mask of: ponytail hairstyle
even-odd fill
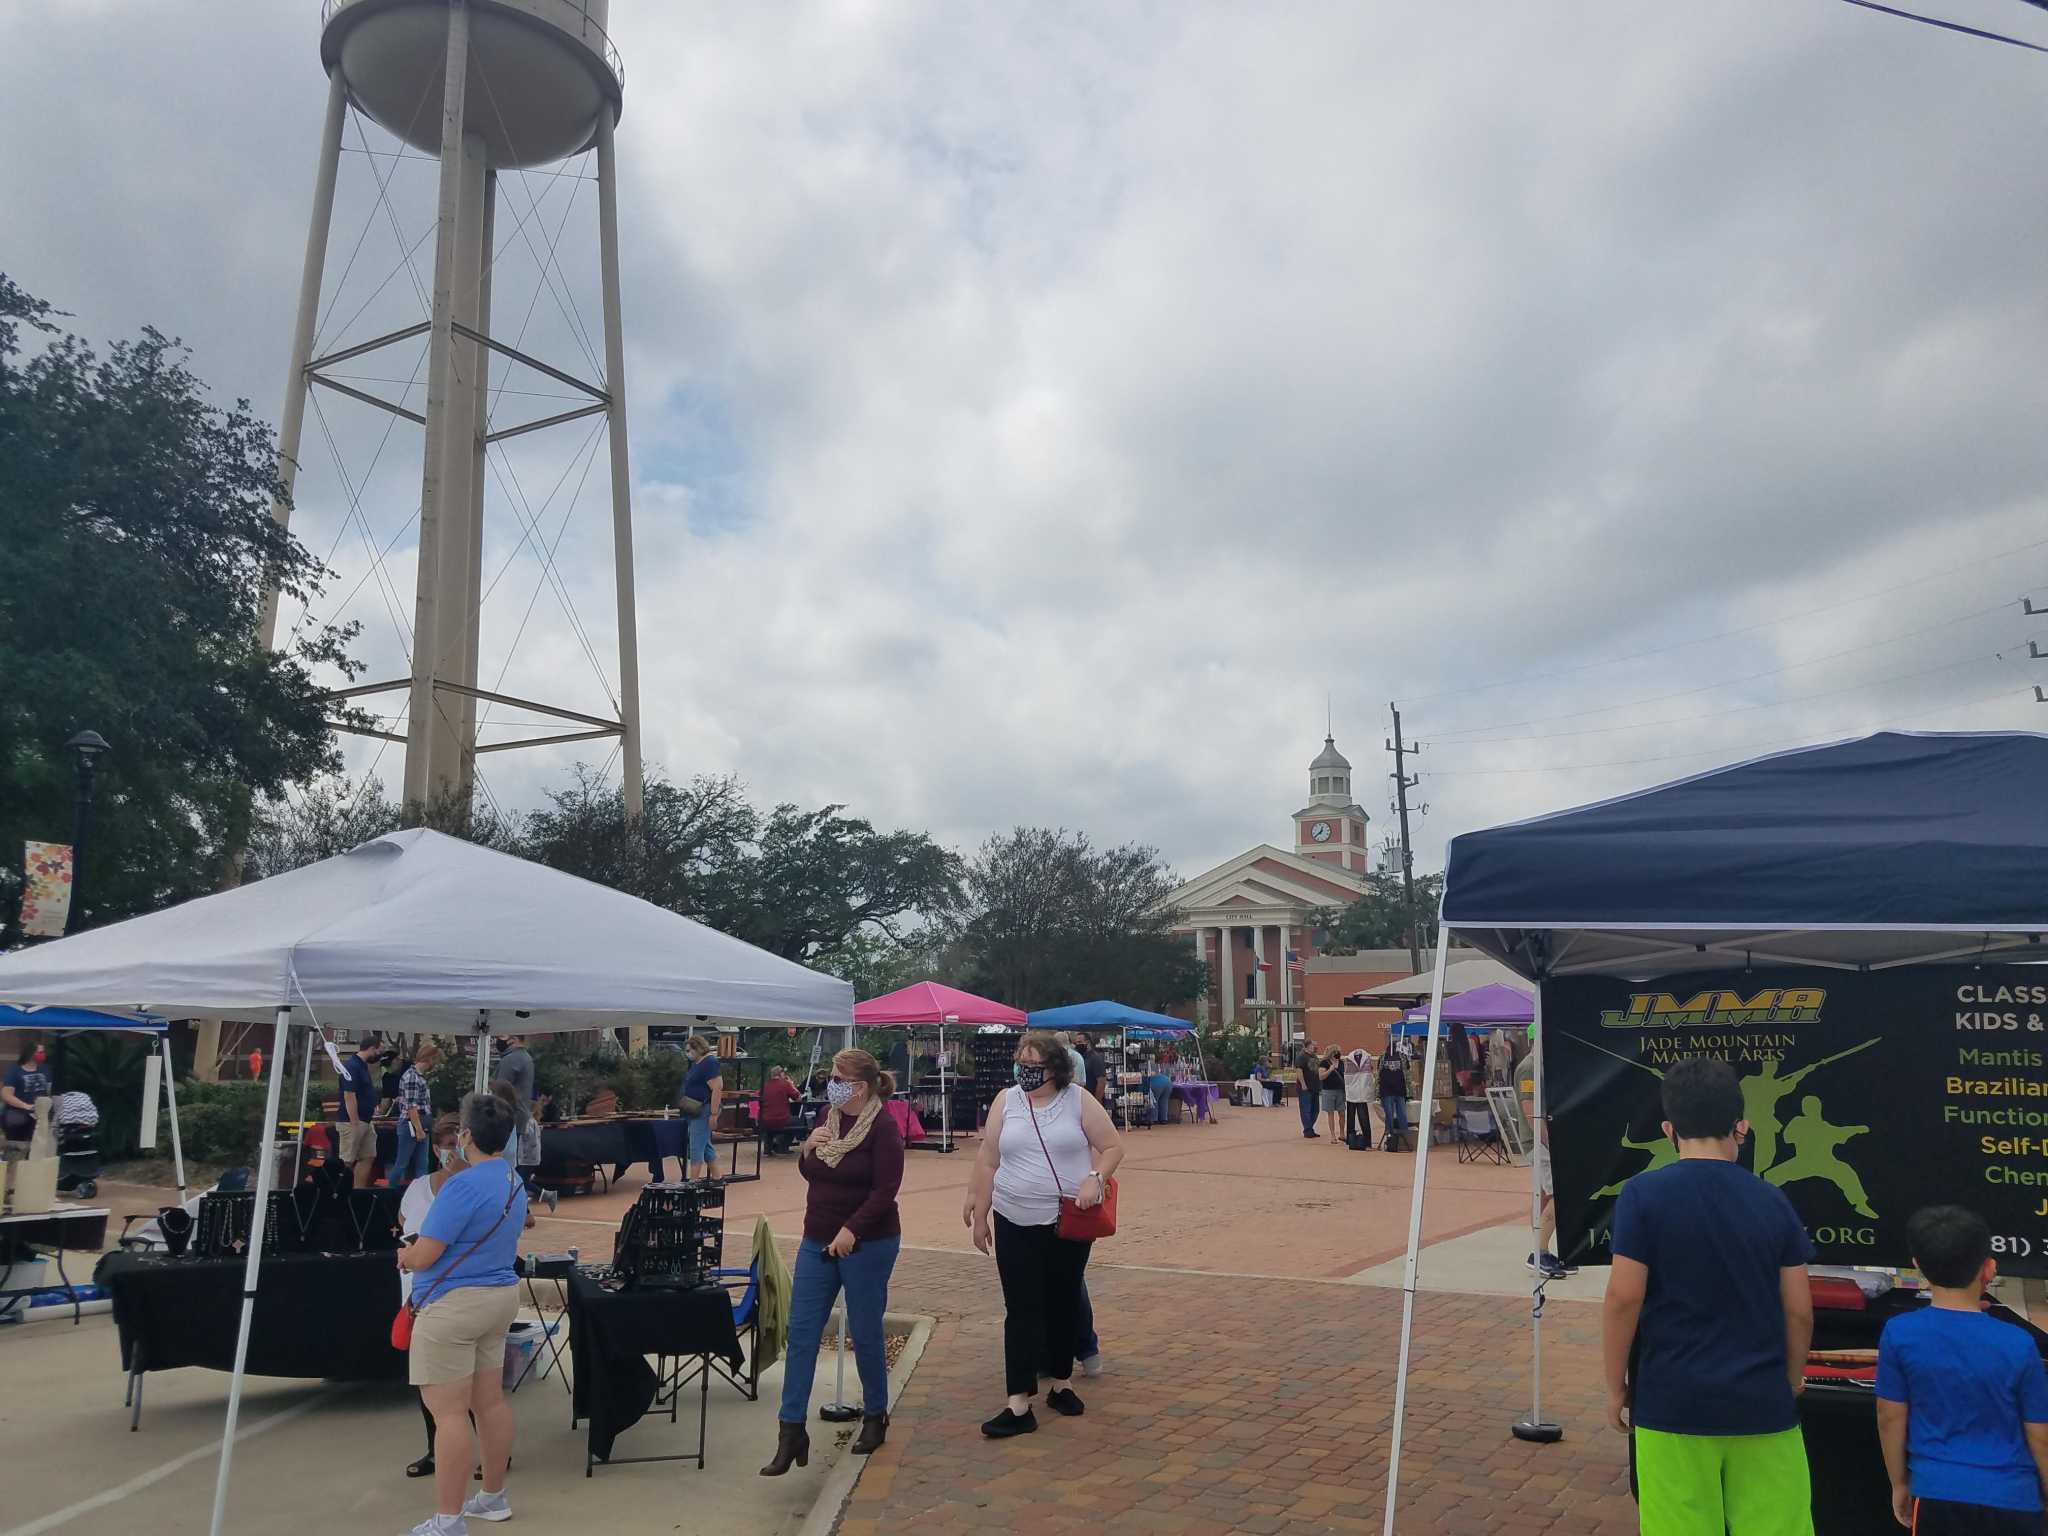
[[[886,1100],[893,1096],[897,1086],[893,1074],[883,1070],[874,1056],[865,1050],[849,1049],[837,1052],[833,1058],[833,1066],[846,1077],[866,1083],[871,1094],[879,1100]]]

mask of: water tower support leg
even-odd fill
[[[292,493],[297,473],[308,382],[304,372],[311,359],[331,223],[346,102],[345,88],[338,69],[331,77],[315,183],[288,376],[279,421],[277,469],[283,492],[272,503],[272,516],[281,524],[289,525]],[[278,593],[273,587],[266,597],[261,640],[266,649],[274,644],[278,612]]]
[[[606,380],[609,403],[610,474],[613,509],[617,619],[620,654],[620,717],[623,728],[621,749],[624,808],[628,818],[638,818],[642,807],[642,755],[632,523],[618,248],[617,196],[613,114],[609,109],[599,109],[597,141]]]
[[[438,706],[433,687],[438,648],[438,610],[444,573],[440,570],[443,479],[453,344],[452,322],[458,214],[463,170],[463,135],[469,16],[466,0],[449,0],[447,45],[439,175],[439,191],[424,448],[412,672],[404,779],[404,817],[414,825],[439,786],[432,775]],[[463,417],[464,432],[473,425],[473,416]]]

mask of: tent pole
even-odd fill
[[[1536,1270],[1532,1283],[1531,1328],[1531,1407],[1528,1419],[1511,1427],[1516,1439],[1537,1443],[1554,1443],[1562,1438],[1562,1426],[1544,1422],[1541,1409],[1542,1362],[1542,1318],[1546,1277],[1541,1268],[1545,1250],[1541,1238],[1541,1158],[1547,1146],[1543,1064],[1542,1003],[1542,981],[1539,976],[1535,990],[1531,1063],[1534,1084],[1531,1162],[1531,1218],[1532,1252],[1536,1257]]]
[[[302,1164],[310,1084],[310,1074],[313,1056],[317,1048],[316,1040],[313,1032],[308,1032],[304,1041],[304,1055],[298,1115],[299,1130],[298,1141],[294,1151],[293,1186],[295,1190],[302,1174]]]
[[[276,1137],[291,1009],[283,1006],[277,1011],[269,1071],[250,1233],[245,1260],[238,1330],[210,1527],[211,1536],[222,1536],[228,1489],[262,1256],[262,1237],[267,1217],[269,1198],[275,1187]]]
[[[1383,1536],[1394,1536],[1406,1395],[1419,1262],[1435,1072],[1441,1027],[1442,997],[1450,933],[1440,918],[1429,1012],[1427,1040],[1419,1103],[1416,1153],[1404,1271],[1403,1310],[1390,1447]]]
[[[489,1010],[479,1010],[476,1028],[478,1037],[477,1060],[472,1090],[477,1093],[489,1092],[491,1079],[490,1056],[492,1039],[489,1027]]]
[[[861,1416],[860,1411],[846,1404],[844,1395],[846,1344],[846,1321],[845,1300],[842,1294],[838,1307],[838,1327],[835,1362],[835,1388],[832,1403],[820,1406],[819,1415],[822,1421],[835,1423],[848,1422]],[[854,1025],[849,1015],[844,1038],[844,1050],[854,1049]]]
[[[941,1146],[944,1151],[950,1153],[953,1149],[950,1126],[950,1073],[945,1041],[945,1023],[942,1017],[939,1024],[938,1036],[942,1122]]]
[[[169,1031],[159,1038],[163,1077],[167,1096],[175,1179],[178,1191],[178,1202],[181,1209],[187,1197],[187,1185],[175,1091],[174,1074],[169,1042]]]

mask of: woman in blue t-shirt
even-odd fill
[[[461,1536],[468,1517],[497,1521],[511,1517],[505,1484],[515,1427],[514,1414],[502,1391],[505,1336],[517,1312],[515,1254],[525,1215],[525,1190],[504,1154],[516,1130],[514,1112],[491,1094],[471,1093],[462,1102],[456,1156],[466,1166],[437,1191],[416,1239],[399,1253],[399,1267],[413,1275],[412,1303],[417,1309],[409,1352],[409,1379],[420,1391],[435,1424],[435,1485],[438,1511],[413,1529],[412,1536]],[[479,1452],[471,1436],[472,1417],[480,1440],[484,1491],[463,1502],[469,1474]]]
[[[679,1089],[677,1102],[685,1117],[685,1180],[707,1179],[715,1175],[715,1155],[712,1144],[712,1134],[722,1101],[723,1087],[720,1065],[710,1042],[702,1035],[693,1035],[686,1041],[685,1052],[691,1064]],[[691,1104],[698,1106],[693,1114]]]

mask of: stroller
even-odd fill
[[[102,1164],[98,1135],[98,1111],[86,1094],[73,1092],[58,1096],[55,1113],[59,1168],[56,1188],[59,1194],[81,1199],[89,1199],[96,1195]]]
[[[95,1125],[66,1125],[58,1130],[59,1168],[57,1188],[58,1193],[89,1200],[97,1193],[97,1180],[102,1168],[97,1129]]]

